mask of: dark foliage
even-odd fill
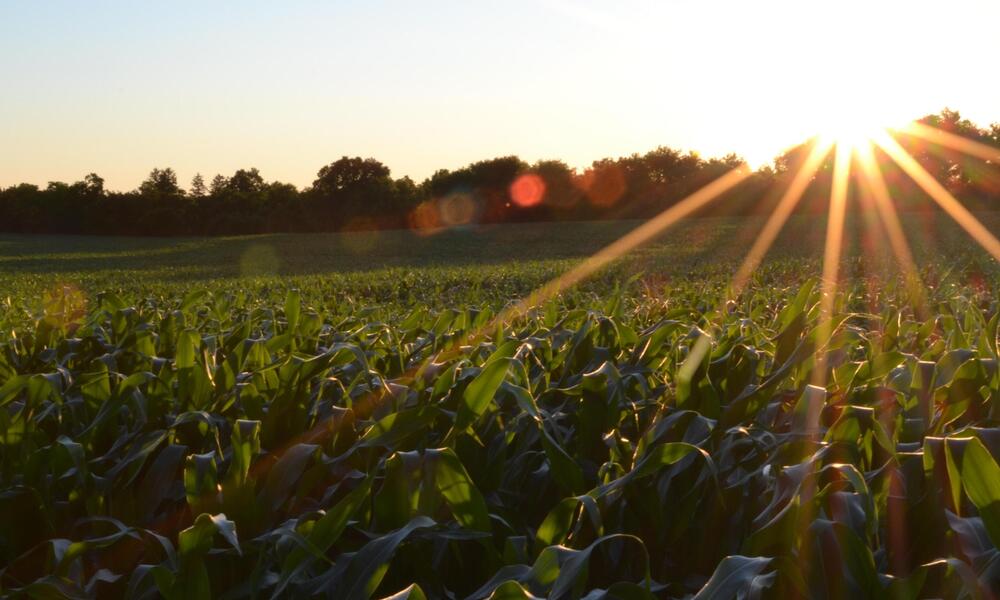
[[[448,227],[478,223],[626,218],[645,218],[660,212],[743,161],[735,155],[709,159],[662,146],[643,154],[597,160],[580,172],[557,160],[537,161],[533,166],[512,155],[479,161],[456,170],[440,170],[418,185],[407,177],[394,180],[388,167],[374,158],[344,157],[320,169],[313,184],[302,191],[289,183],[267,182],[256,168],[240,169],[230,176],[216,175],[208,185],[199,173],[185,192],[172,168],[154,168],[135,191],[125,192],[106,191],[103,179],[93,172],[77,183],[50,182],[44,189],[26,183],[0,190],[0,232],[156,235],[217,235],[282,232],[358,230],[409,227],[435,231]],[[1000,168],[933,145],[902,138],[901,142],[931,174],[973,209],[990,209],[1000,195]],[[744,215],[771,211],[781,186],[795,171],[807,145],[787,151],[712,206],[713,214]],[[1000,123],[983,130],[956,112],[946,109],[939,114],[927,116],[921,122],[988,144],[1000,145]],[[880,161],[898,207],[903,210],[929,209],[931,202],[883,155]],[[809,213],[825,211],[832,169],[832,155],[820,170],[798,210]]]

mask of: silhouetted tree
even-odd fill
[[[184,191],[179,187],[175,171],[171,168],[160,169],[155,167],[144,182],[140,184],[138,192],[143,201],[127,207],[125,220],[130,221],[134,232],[147,235],[184,233],[191,224],[187,216],[187,203],[183,198]]]
[[[348,225],[360,218],[376,219],[388,216],[396,212],[397,189],[389,168],[374,158],[344,157],[320,169],[314,182],[311,191],[318,212],[324,216],[328,227],[340,228]]]
[[[550,217],[577,218],[581,216],[580,206],[583,198],[583,189],[578,185],[576,171],[560,160],[542,160],[537,162],[531,167],[531,171],[542,179],[545,187],[542,199],[542,203],[545,208],[545,215]]]
[[[528,171],[528,165],[516,156],[505,156],[476,162],[455,171],[439,170],[421,185],[422,193],[431,198],[444,198],[454,194],[462,194],[464,198],[474,204],[476,219],[485,222],[502,222],[519,214],[519,209],[511,206],[509,191],[511,185],[519,175]]]
[[[247,194],[261,192],[266,186],[265,182],[257,168],[252,168],[248,170],[242,169],[237,170],[227,181],[225,186],[227,190],[234,192]]]
[[[970,171],[971,159],[957,151],[932,144],[907,144],[907,150],[937,179],[945,183],[953,192],[962,193],[971,184],[972,175]],[[946,108],[938,114],[925,116],[920,122],[945,131],[968,138],[985,141],[986,134],[969,120],[962,117],[958,111]]]
[[[45,214],[47,207],[43,205],[44,194],[37,185],[24,183],[4,189],[0,193],[0,225],[5,231],[23,233],[52,231],[45,228]]]
[[[987,142],[995,146],[1000,147],[1000,123],[992,123],[986,133]]]
[[[210,195],[217,196],[225,190],[228,184],[227,178],[220,174],[217,174],[212,180],[210,184],[209,191]]]
[[[207,193],[207,189],[203,177],[200,173],[196,173],[192,179],[189,191],[189,195],[195,198],[203,198]]]
[[[696,154],[662,146],[641,154],[597,160],[580,172],[555,159],[529,165],[516,156],[503,156],[474,162],[453,170],[441,169],[418,184],[406,176],[395,180],[388,167],[374,158],[344,157],[320,169],[312,186],[302,191],[287,183],[267,182],[257,168],[239,169],[230,178],[216,174],[207,190],[201,174],[194,175],[187,198],[171,168],[155,168],[134,192],[108,192],[102,178],[93,172],[73,183],[51,182],[43,188],[25,183],[0,190],[0,231],[31,232],[171,235],[249,233],[280,231],[332,231],[337,229],[400,227],[409,224],[429,227],[474,222],[645,217],[658,213],[743,162],[737,155],[705,159]],[[985,209],[1000,206],[1000,164],[973,158],[924,140],[900,134],[897,139],[928,171],[970,208]],[[713,214],[750,214],[770,212],[810,152],[810,143],[788,150],[709,206]],[[875,152],[894,201],[903,210],[930,210],[935,205],[881,150]],[[921,119],[925,124],[1000,148],[1000,123],[981,128],[951,109]],[[833,167],[833,153],[828,153],[795,210],[821,213],[827,211]]]
[[[104,186],[105,180],[95,173],[90,173],[84,177],[84,187],[87,194],[93,197],[103,196],[105,192]]]
[[[359,157],[350,158],[345,156],[340,159],[320,169],[313,184],[313,190],[322,196],[333,197],[338,194],[386,184],[390,179],[390,169],[380,162],[372,158],[363,159]]]
[[[162,196],[177,195],[183,194],[183,190],[178,185],[177,180],[177,176],[173,169],[169,167],[165,169],[155,168],[151,171],[146,180],[141,183],[139,189],[140,193],[144,195],[158,195]]]

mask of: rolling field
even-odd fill
[[[729,281],[762,225],[755,219],[692,219],[556,297],[521,312],[507,312],[512,303],[629,231],[635,222],[532,224],[472,228],[425,237],[395,232],[176,239],[0,236],[0,593],[30,597],[232,598],[259,597],[402,598],[990,598],[1000,593],[1000,352],[998,340],[1000,269],[939,214],[909,214],[903,220],[923,280],[917,289],[904,283],[885,241],[862,214],[850,222],[842,282],[825,320],[820,272],[824,219],[795,216],[743,294],[730,298]],[[981,215],[992,231],[1000,231],[1000,218]]]
[[[22,235],[0,234],[0,283],[13,301],[29,303],[57,286],[68,284],[91,295],[110,290],[133,301],[151,295],[176,294],[192,288],[248,290],[322,286],[326,297],[357,297],[379,306],[397,301],[401,289],[417,300],[444,307],[453,296],[439,294],[444,287],[452,294],[475,288],[460,301],[499,304],[518,298],[638,226],[638,221],[596,222],[536,223],[472,227],[423,236],[407,231],[259,235],[209,238],[170,238]],[[622,260],[610,277],[621,280],[636,274],[652,282],[709,278],[721,283],[733,273],[763,224],[762,218],[702,218],[681,223]],[[915,255],[921,264],[935,269],[943,264],[965,266],[971,262],[988,263],[967,236],[939,214],[909,214],[902,217]],[[799,265],[801,281],[808,274],[818,274],[825,224],[824,217],[794,216],[778,238],[765,265]],[[853,215],[846,240],[847,261],[855,260],[859,274],[890,275],[894,261],[881,232],[872,230],[867,217]],[[979,216],[992,231],[1000,231],[1000,216],[988,212]],[[585,288],[603,292],[606,281]],[[868,231],[874,231],[867,242],[858,241]]]

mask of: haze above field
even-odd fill
[[[311,183],[317,168],[344,154],[378,157],[394,171],[420,180],[439,167],[455,168],[474,160],[511,153],[530,161],[558,157],[579,168],[597,158],[641,151],[663,144],[713,155],[735,151],[757,165],[817,130],[857,117],[887,125],[956,105],[971,119],[988,123],[1000,102],[1000,81],[982,71],[985,57],[998,55],[1000,39],[974,30],[1000,20],[1000,4],[975,0],[957,0],[948,4],[892,1],[873,7],[861,2],[623,2],[613,4],[554,0],[502,4],[377,2],[364,4],[306,2],[143,5],[131,3],[7,3],[0,7],[0,70],[5,76],[0,108],[6,130],[0,138],[0,187],[22,182],[74,181],[93,170],[103,175],[110,189],[133,189],[154,166],[173,166],[185,182],[198,170],[208,176],[254,165],[269,178],[303,185]]]

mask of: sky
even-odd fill
[[[523,1],[212,1],[0,0],[0,185],[80,180],[90,171],[102,175],[109,189],[133,190],[153,167],[173,167],[184,185],[198,171],[207,178],[257,166],[266,179],[309,185],[320,167],[346,155],[378,158],[399,175],[421,180],[440,168],[458,168],[473,161],[513,153],[528,161],[556,158],[581,168],[602,157],[617,157],[663,145],[713,156],[735,151],[756,167],[806,137],[863,123],[865,127],[896,125],[949,106],[982,125],[1000,120],[999,35],[1000,3],[995,0],[842,0],[837,2],[801,0]]]

